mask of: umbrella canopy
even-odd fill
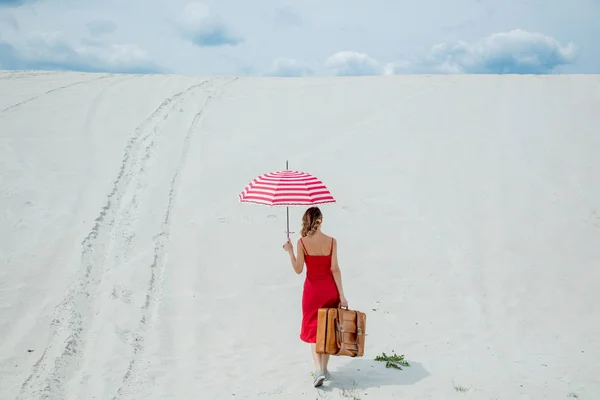
[[[332,203],[337,202],[325,185],[317,177],[305,172],[287,170],[282,171],[273,172],[262,175],[250,182],[239,196],[240,202],[244,202],[253,203],[270,206],[310,206],[319,204]]]
[[[337,202],[334,198],[323,182],[316,177],[306,172],[288,170],[286,161],[286,170],[269,173],[259,176],[249,183],[239,195],[239,202],[252,203],[269,206],[286,206],[287,222],[287,228],[286,232],[288,239],[291,232],[289,230],[289,206],[311,206],[321,204]]]

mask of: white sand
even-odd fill
[[[572,393],[584,399],[600,398],[600,76],[413,76],[350,78],[275,79],[11,72],[0,74],[0,399],[287,399],[348,398],[350,388],[359,399],[565,399]],[[362,359],[338,358],[331,361],[333,380],[317,391],[311,385],[313,367],[308,346],[299,340],[301,290],[304,277],[295,275],[283,249],[286,210],[238,203],[237,195],[254,176],[283,168],[288,158],[291,167],[317,174],[338,198],[338,204],[324,206],[324,231],[338,237],[343,278],[350,307],[368,312],[366,354]],[[399,372],[373,360],[379,353],[405,354],[412,366]],[[298,231],[302,209],[290,209],[292,230]],[[456,392],[454,385],[470,388],[466,393]]]

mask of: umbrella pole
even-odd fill
[[[289,240],[290,236],[289,227],[289,207],[286,206],[286,221],[287,223],[286,228],[287,226],[286,232],[288,240]],[[286,159],[286,171],[288,168],[288,162]]]

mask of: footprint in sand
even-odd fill
[[[220,217],[222,218],[218,218],[219,222],[222,223],[228,224],[228,222],[226,218]]]
[[[115,299],[119,299],[128,304],[132,303],[131,302],[131,297],[132,293],[131,290],[126,289],[120,286],[116,286],[113,288],[112,297]]]
[[[270,220],[277,220],[277,216],[272,214],[271,214],[266,217]]]
[[[116,336],[124,343],[130,345],[135,341],[135,334],[130,330],[126,329],[116,328],[115,331]]]
[[[600,228],[600,212],[596,211],[597,210],[592,210],[592,216],[594,221],[595,219],[595,222],[593,222],[593,225],[598,228]]]

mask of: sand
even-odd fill
[[[0,70],[0,399],[339,399],[559,399],[600,397],[600,118],[600,75],[529,76],[444,75],[292,79],[94,74]],[[312,388],[310,347],[299,340],[302,276],[295,274],[283,249],[286,209],[238,203],[238,194],[256,175],[283,169],[288,159],[291,168],[312,173],[324,181],[339,202],[324,206],[324,232],[337,237],[344,285],[350,307],[367,312],[367,338],[365,357],[331,359],[332,380],[319,389]],[[382,352],[404,354],[411,366],[396,371],[373,359]],[[291,208],[291,231],[298,232],[303,208]]]

